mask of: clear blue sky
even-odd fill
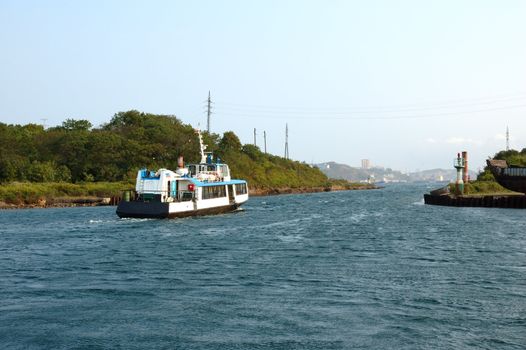
[[[267,131],[269,152],[282,155],[285,123],[290,124],[290,157],[309,162],[336,161],[358,166],[361,158],[369,158],[373,164],[408,170],[442,167],[449,168],[456,151],[469,150],[474,168],[481,166],[486,157],[503,148],[506,125],[510,127],[513,148],[526,148],[526,1],[422,1],[119,1],[42,1],[0,0],[0,121],[6,123],[41,123],[45,117],[48,125],[57,125],[67,118],[88,119],[95,125],[106,122],[118,111],[137,109],[145,112],[175,114],[186,123],[206,125],[204,102],[210,89],[215,103],[211,126],[214,132],[235,131],[245,144],[252,142],[253,127],[257,128],[261,145],[263,129]]]

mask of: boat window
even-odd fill
[[[193,198],[193,193],[191,192],[186,192],[186,191],[182,193],[181,201],[191,201]]]
[[[241,183],[243,184],[235,184],[235,187],[236,195],[240,195],[247,194],[247,187],[245,183]]]
[[[189,176],[197,175],[196,174],[196,166],[194,165],[190,165],[188,166],[189,172]]]
[[[220,165],[222,166],[219,166],[219,169],[223,177],[224,176],[229,176],[229,171],[228,166],[224,165]]]
[[[160,178],[160,174],[159,174],[154,171],[150,171],[146,169],[142,169],[144,170],[141,170],[141,178],[146,179],[158,179]]]
[[[226,197],[226,186],[222,185],[220,186],[206,186],[202,187],[202,199],[210,199],[217,198]]]
[[[215,171],[216,169],[215,170],[215,165],[208,165],[207,167],[207,171]]]

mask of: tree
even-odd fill
[[[66,119],[67,120],[62,123],[62,128],[68,131],[89,131],[92,127],[93,125],[88,120],[84,120]]]
[[[226,151],[228,150],[241,151],[242,145],[239,139],[235,133],[231,131],[228,131],[223,134],[223,136],[219,144],[219,148]]]
[[[143,126],[145,118],[145,114],[140,112],[136,110],[131,110],[129,111],[116,113],[109,123],[104,127],[111,130],[122,129],[123,127],[136,126],[134,127]]]

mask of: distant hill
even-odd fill
[[[360,168],[334,162],[321,163],[316,165],[327,177],[337,179],[343,179],[356,182],[362,182],[374,179],[375,182],[405,182],[428,181],[453,181],[456,177],[456,169],[434,169],[426,170],[405,174],[400,171],[389,168],[375,167],[368,169]],[[474,171],[469,171],[471,179],[475,179],[477,175]]]
[[[362,182],[374,179],[377,182],[383,181],[390,182],[405,182],[409,181],[409,176],[398,171],[388,168],[372,167],[374,168],[366,169],[360,168],[334,162],[329,162],[325,163],[321,163],[316,165],[327,177],[337,179],[343,179],[355,182]]]
[[[411,181],[454,181],[456,178],[456,169],[442,169],[438,168],[436,169],[432,169],[415,172],[409,174]],[[472,180],[476,179],[477,173],[473,171],[469,171],[469,175]]]

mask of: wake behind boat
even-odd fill
[[[162,168],[156,171],[151,171],[144,169],[138,171],[136,183],[135,193],[119,203],[116,212],[120,218],[172,218],[225,213],[236,209],[248,200],[248,189],[246,180],[231,179],[230,170],[227,164],[223,163],[217,158],[214,164],[213,159],[213,153],[204,151],[206,147],[203,143],[201,132],[197,129],[200,145],[201,161],[197,164],[190,164],[185,167],[182,156],[178,160],[178,168],[175,172],[167,169]]]

